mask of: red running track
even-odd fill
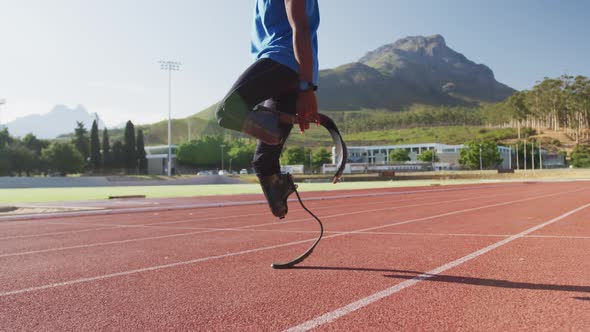
[[[590,324],[590,182],[565,182],[557,183],[521,183],[413,189],[311,193],[302,194],[309,208],[323,220],[327,233],[311,257],[294,270],[272,270],[269,263],[289,259],[306,250],[317,234],[317,226],[295,202],[290,203],[290,212],[285,221],[277,222],[260,202],[262,196],[216,197],[217,208],[207,205],[200,199],[178,201],[182,208],[167,210],[24,220],[0,222],[0,330],[142,330],[354,330],[589,330]],[[232,206],[232,200],[252,203]]]

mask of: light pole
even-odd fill
[[[542,153],[541,146],[541,142],[539,142],[539,147],[538,145],[539,151],[539,162],[540,170],[544,169],[543,168]]]
[[[484,170],[483,169],[482,156],[482,147],[480,143],[479,146],[479,157],[480,167],[480,171]]]
[[[190,142],[191,140],[191,131],[190,118],[187,118],[188,134],[188,140],[186,141]]]
[[[531,149],[532,165],[532,169],[534,172],[535,168],[535,156],[534,145],[534,141],[532,141],[531,144]]]
[[[527,169],[527,146],[526,148],[527,142],[525,138],[524,143],[523,151],[524,155],[524,171],[528,170]]]
[[[516,169],[520,169],[520,164],[519,160],[520,156],[518,154],[518,142],[516,142]]]
[[[171,98],[171,71],[178,71],[181,64],[180,62],[170,61],[159,61],[160,69],[168,71],[168,156],[167,175],[171,177],[171,169],[172,165],[171,158]]]
[[[432,157],[431,161],[432,167],[432,171],[435,171],[435,165],[434,167],[435,159],[435,151],[436,151],[434,147],[431,151],[432,151],[431,156]]]
[[[220,144],[221,150],[221,169],[223,172],[224,166],[224,149],[225,145],[223,143],[221,146]]]

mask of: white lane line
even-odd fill
[[[590,207],[590,204],[586,204],[561,215],[555,218],[488,246],[444,265],[398,284],[394,286],[373,294],[347,305],[285,330],[289,332],[299,332],[311,330],[321,325],[332,322],[340,318],[398,292],[406,288],[413,286],[421,281],[426,280],[448,270],[461,265],[480,256],[525,236],[546,226],[559,221],[586,208]]]
[[[197,231],[193,232],[189,232],[149,237],[140,238],[114,241],[97,243],[65,247],[53,248],[38,250],[22,252],[10,253],[4,254],[0,254],[0,258],[28,255],[42,253],[61,251],[67,250],[87,248],[110,245],[130,243],[142,241],[156,240],[170,238],[186,236],[210,232],[215,232],[213,231]]]
[[[187,261],[183,261],[164,265],[160,265],[144,268],[104,275],[67,281],[22,289],[5,292],[0,293],[0,297],[25,293],[41,290],[100,280],[139,273],[164,269],[218,259],[279,248],[311,242],[316,240],[316,237],[310,239],[286,243],[284,244],[252,249],[215,256],[205,257]],[[431,217],[415,219],[414,221],[433,219],[441,216],[445,216],[484,209],[487,208],[516,203],[524,201],[529,201],[537,198],[554,196],[583,191],[584,189],[579,190],[546,195],[515,201],[477,207],[476,208],[460,210]],[[404,224],[412,222],[412,220],[382,226],[363,229],[355,231],[325,236],[324,239],[333,238],[357,233],[400,224]]]
[[[253,201],[221,202],[214,203],[192,204],[172,206],[129,208],[107,210],[80,212],[56,213],[42,215],[0,216],[0,221],[6,220],[7,221],[38,220],[77,216],[82,217],[100,215],[106,215],[136,213],[141,212],[163,212],[204,208],[226,207],[265,204],[265,200],[257,200]],[[481,187],[476,185],[468,187],[452,188],[403,191],[386,192],[359,194],[349,194],[326,196],[308,197],[305,201],[317,201],[338,199],[400,195],[407,195],[425,193],[431,193],[455,191],[467,191],[484,190],[498,188],[521,187],[523,184],[510,184],[488,185]],[[296,199],[290,199],[289,202],[296,202]],[[0,223],[2,225],[6,223]]]
[[[367,231],[365,232],[355,232],[355,234],[378,235],[390,235],[413,236],[426,236],[449,237],[499,237],[503,238],[511,236],[511,234],[488,234],[466,233],[435,233],[413,232],[379,232]]]
[[[269,216],[269,212],[259,213],[213,217],[194,219],[205,213],[201,212],[197,215],[193,216],[189,219],[173,220],[140,224],[137,225],[140,226],[163,225],[190,222],[199,222],[239,218],[258,216]],[[89,221],[70,222],[66,221],[51,221],[36,220],[23,223],[22,221],[18,222],[9,222],[1,223],[0,225],[5,225],[24,226],[41,224],[42,225],[76,225],[99,226],[105,226],[109,225],[120,226],[136,226],[132,224],[100,224]],[[389,197],[387,200],[376,200],[361,204],[337,204],[333,206],[318,206],[312,205],[314,211],[317,210],[332,209],[342,207],[351,207],[373,205],[383,204],[392,201]],[[421,201],[431,199],[433,197],[412,197],[393,201],[393,203],[411,201]],[[293,212],[303,213],[306,212],[297,205]],[[485,197],[487,198],[508,195],[510,194],[498,194]],[[322,204],[320,201],[314,203]],[[464,194],[462,193],[452,193],[455,194]]]
[[[242,218],[258,216],[269,216],[269,212],[235,215],[201,218],[197,218],[201,215],[206,213],[200,212],[196,215],[191,215],[191,219],[172,220],[147,223],[134,225],[132,224],[112,224],[96,223],[92,221],[84,221],[84,220],[77,222],[59,221],[50,221],[36,220],[28,222],[7,222],[0,224],[1,225],[27,226],[32,225],[75,225],[98,226],[105,226],[109,225],[125,227],[143,226],[164,225],[191,222],[200,222],[219,220]],[[314,210],[334,209],[342,206],[349,207],[376,205],[390,202],[390,199],[386,200],[377,200],[361,204],[350,204],[330,206],[312,206]],[[409,198],[396,200],[393,202],[418,201],[432,199],[429,197],[416,197],[414,198]],[[297,206],[293,212],[304,213],[305,211]],[[324,202],[316,202],[320,204]],[[487,197],[494,197],[492,195]],[[6,237],[7,239],[11,237]]]
[[[229,228],[187,228],[200,231],[171,234],[162,236],[155,236],[115,241],[102,242],[73,246],[55,248],[51,248],[38,250],[0,254],[0,258],[35,254],[93,247],[128,243],[177,237],[189,236],[199,234],[223,231],[242,231],[257,227],[262,227],[272,225],[280,225],[295,222],[310,220],[311,218],[307,218],[297,219],[286,222],[281,222],[265,223]],[[462,198],[464,199],[451,200],[420,204],[416,204],[386,208],[359,211],[322,216],[324,219],[349,215],[360,214],[372,212],[384,211],[410,207],[441,204],[460,201],[472,200],[477,198]],[[142,227],[149,228],[155,228],[160,226],[132,225],[114,225],[123,228]],[[112,224],[88,224],[86,225],[105,226]],[[343,232],[340,234],[349,234],[349,232]],[[172,228],[175,229],[187,229],[185,228]]]
[[[37,234],[25,235],[12,236],[0,237],[0,240],[8,240],[15,239],[28,238],[48,236],[71,234],[86,232],[102,230],[122,228],[122,226],[119,226],[115,225],[113,226],[109,226],[93,228],[88,229],[76,230],[56,232],[50,232]],[[101,225],[99,226],[103,226],[105,225]]]
[[[269,216],[269,212],[241,215],[224,216],[203,218],[198,220],[192,219],[173,221],[160,222],[144,224],[142,224],[148,226],[157,225],[165,225],[196,221],[200,223],[205,221],[220,220],[248,217],[255,216]],[[343,207],[352,207],[372,205],[377,205],[389,202],[389,200],[382,201],[375,201],[362,204],[349,204],[343,205],[337,204],[333,206],[314,206],[310,207],[315,211],[320,210],[333,209]],[[428,199],[426,198],[413,198],[409,199],[396,200],[395,202],[414,201],[418,201]],[[305,214],[306,212],[297,205],[294,212]],[[303,219],[297,219],[300,220],[307,220],[310,218],[305,218]]]
[[[245,254],[252,253],[305,243],[315,240],[315,239],[309,239],[293,242],[283,244],[251,249],[243,251],[214,256],[205,257],[196,259],[163,265],[161,265],[144,268],[126,271],[110,274],[93,277],[84,278],[34,287],[33,287],[0,293],[0,297],[14,295],[36,291],[77,284],[82,283],[102,280],[117,277],[152,271],[188,265],[196,263],[225,258]]]
[[[558,235],[530,235],[526,237],[529,238],[546,238],[565,239],[590,239],[590,236],[578,236]]]
[[[105,224],[82,222],[75,223],[69,222],[58,222],[32,221],[26,224],[66,225],[70,225],[74,224],[79,225],[106,227],[140,227],[166,225],[195,221],[200,222],[214,220],[219,220],[229,218],[238,218],[262,215],[260,216],[268,215],[268,213],[261,213],[257,214],[250,214],[231,216],[203,218],[195,220],[194,217],[191,219],[178,220],[134,225],[132,224]],[[475,199],[475,198],[452,200],[429,203],[410,205],[392,207],[385,210],[409,207],[432,205],[436,204]],[[257,227],[274,224],[285,224],[310,220],[310,218],[301,218],[288,221],[277,222],[268,224],[258,224],[247,226],[238,227],[238,228],[247,227]],[[420,197],[416,197],[397,200],[394,202],[413,201],[421,201],[432,197]],[[457,188],[459,189],[429,190],[420,192],[435,193],[442,191],[460,191],[465,189]],[[359,206],[364,206],[372,204],[380,204],[388,201],[377,201],[364,204],[345,205],[348,207]],[[368,194],[358,195],[363,197],[369,195],[369,196],[376,195],[382,196],[390,194],[397,194],[400,192],[392,192],[394,193]],[[515,193],[499,194],[486,196],[485,198],[490,198],[510,195]],[[315,210],[322,209],[331,209],[339,207],[339,205],[335,206],[319,207],[314,207]],[[483,188],[468,188],[471,189],[483,190],[494,187],[490,186]],[[343,196],[329,196],[325,199],[335,199]],[[365,210],[360,213],[380,211],[378,210]],[[326,216],[323,218],[337,217],[345,214],[339,214],[341,215]],[[172,229],[189,229],[191,228],[168,227]],[[15,225],[25,225],[21,222],[14,222]],[[0,240],[12,239],[14,237],[5,237]],[[413,192],[403,192],[410,195]],[[68,234],[65,230],[62,234]],[[43,233],[38,236],[44,236]],[[348,198],[357,198],[355,197],[347,197]],[[205,213],[198,213],[198,215]],[[36,237],[32,235],[30,237]]]
[[[118,227],[123,228],[127,227],[131,228],[135,227],[156,228],[156,227],[172,229],[201,229],[206,230],[211,228],[189,227],[166,227],[166,225],[174,224],[178,223],[195,221],[200,222],[204,220],[210,220],[207,218],[203,219],[196,219],[155,223],[141,224],[116,224],[94,223],[89,223],[85,222],[81,223],[61,222],[42,222],[46,225],[80,225],[91,226]],[[268,226],[273,225],[283,225],[285,224],[313,220],[308,217],[285,221],[273,222],[230,228],[215,228],[215,230],[234,229]],[[386,208],[383,209],[387,210],[391,210],[419,206],[435,205],[460,201],[480,199],[477,197],[475,198],[466,198],[443,201],[397,206]],[[350,213],[364,213],[380,211],[380,209],[364,210]],[[509,194],[498,194],[485,197],[485,199],[511,195]],[[328,218],[341,216],[344,214],[332,215],[322,216],[322,218]],[[6,237],[0,239],[10,239],[13,237]],[[334,207],[325,207],[328,208],[337,208],[338,206]],[[68,234],[65,230],[62,234]],[[264,215],[268,215],[266,212]],[[34,237],[32,234],[30,237]]]
[[[359,214],[364,214],[372,212],[378,212],[387,211],[411,207],[418,207],[443,204],[464,201],[481,199],[481,197],[467,197],[469,198],[464,198],[433,202],[396,206],[384,208],[364,210],[321,216],[323,219]],[[193,220],[185,220],[143,224],[111,224],[83,223],[84,225],[99,226],[108,226],[108,225],[124,227],[164,227],[167,225],[189,222],[199,222],[204,219],[200,219],[196,220],[192,219]],[[290,220],[242,226],[233,228],[234,229],[238,229],[274,225],[282,225],[299,222],[313,220],[312,218],[307,217]],[[485,199],[513,195],[513,193],[508,194],[499,194],[486,196]],[[55,222],[48,222],[45,224],[68,225],[73,223]],[[183,229],[179,227],[169,227],[173,229]],[[334,207],[330,207],[330,209],[338,208],[338,206]],[[232,228],[224,228],[227,229],[232,229]]]

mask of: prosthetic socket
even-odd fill
[[[218,122],[222,127],[242,132],[256,138],[269,145],[278,145],[284,143],[290,131],[290,125],[296,122],[296,116],[276,111],[262,105],[258,105],[252,110],[238,95],[234,94],[227,98],[224,102],[218,109],[216,114]]]

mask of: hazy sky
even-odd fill
[[[182,62],[181,71],[173,73],[173,117],[183,117],[197,112],[214,103],[224,95],[235,79],[252,61],[249,55],[249,36],[254,0],[136,0],[0,0],[0,99],[6,98],[7,104],[2,109],[0,121],[4,123],[27,114],[48,112],[54,104],[83,105],[91,112],[97,112],[109,126],[115,125],[130,119],[136,123],[154,122],[167,117],[167,74],[159,69],[158,60],[169,59]],[[488,65],[495,73],[497,79],[517,89],[528,89],[545,76],[554,77],[564,73],[590,76],[590,1],[582,0],[362,0],[319,0],[321,16],[320,33],[320,67],[329,68],[356,60],[368,51],[406,36],[442,34],[450,47],[476,62]]]

